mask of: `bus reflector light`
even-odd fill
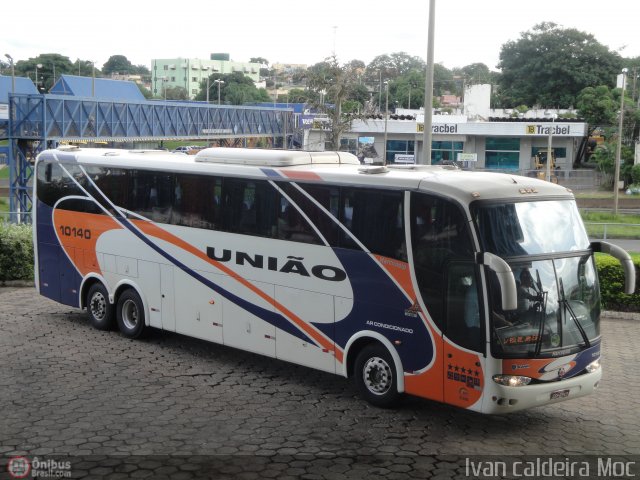
[[[600,363],[600,359],[597,359],[586,366],[586,370],[588,373],[592,373],[600,369],[601,367]]]
[[[529,384],[533,380],[529,377],[513,375],[506,375],[501,374],[497,375],[493,375],[493,381],[501,385],[512,387],[524,386]]]

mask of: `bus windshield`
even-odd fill
[[[474,219],[478,229],[483,249],[504,258],[531,255],[588,250],[590,243],[574,200],[551,201],[543,201],[491,204],[478,204],[474,210]]]
[[[515,311],[502,311],[497,280],[493,273],[489,274],[491,338],[491,350],[499,357],[519,357],[556,356],[563,352],[576,351],[588,347],[599,338],[600,301],[595,268],[589,248],[589,241],[574,201],[540,201],[503,204],[478,205],[474,210],[474,218],[484,250],[502,256],[508,262],[514,274],[518,291],[518,305]]]

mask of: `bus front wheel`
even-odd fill
[[[89,289],[86,299],[87,310],[90,322],[93,327],[99,330],[109,330],[113,328],[115,322],[114,307],[109,301],[108,293],[105,287],[100,283],[94,283]]]
[[[118,326],[123,335],[130,338],[138,338],[142,335],[145,328],[145,317],[143,304],[137,292],[132,289],[126,289],[120,296],[117,303],[117,320]]]
[[[367,401],[372,404],[379,407],[386,408],[393,406],[398,400],[400,395],[397,389],[396,369],[395,364],[388,350],[382,345],[378,343],[366,345],[358,355],[355,360],[354,379],[360,395]]]

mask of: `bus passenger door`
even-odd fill
[[[477,267],[472,262],[456,262],[449,265],[446,281],[446,317],[444,339],[444,402],[462,407],[469,407],[480,399],[484,382],[483,368],[485,347],[482,306]]]
[[[162,329],[175,332],[176,330],[175,308],[174,299],[174,269],[173,265],[160,264],[160,271],[161,303]]]

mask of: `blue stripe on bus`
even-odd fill
[[[263,168],[259,169],[266,175],[269,177],[274,178],[282,178],[282,176],[280,173],[273,169]]]
[[[125,218],[118,218],[123,225],[141,240],[157,252],[187,274],[208,287],[236,305],[277,328],[286,332],[308,343],[318,345],[304,333],[299,330],[288,320],[279,313],[270,311],[245,300],[226,290],[190,268],[162,249],[150,240]]]
[[[376,331],[393,342],[401,341],[397,348],[404,370],[409,372],[421,370],[431,362],[434,355],[433,340],[429,331],[420,316],[408,312],[412,304],[389,276],[387,272],[367,253],[348,249],[334,248],[334,252],[345,269],[352,285],[354,301],[353,308],[346,317],[332,325],[314,323],[314,326],[329,336],[332,330],[335,344],[344,349],[350,338],[359,331],[366,330]]]

